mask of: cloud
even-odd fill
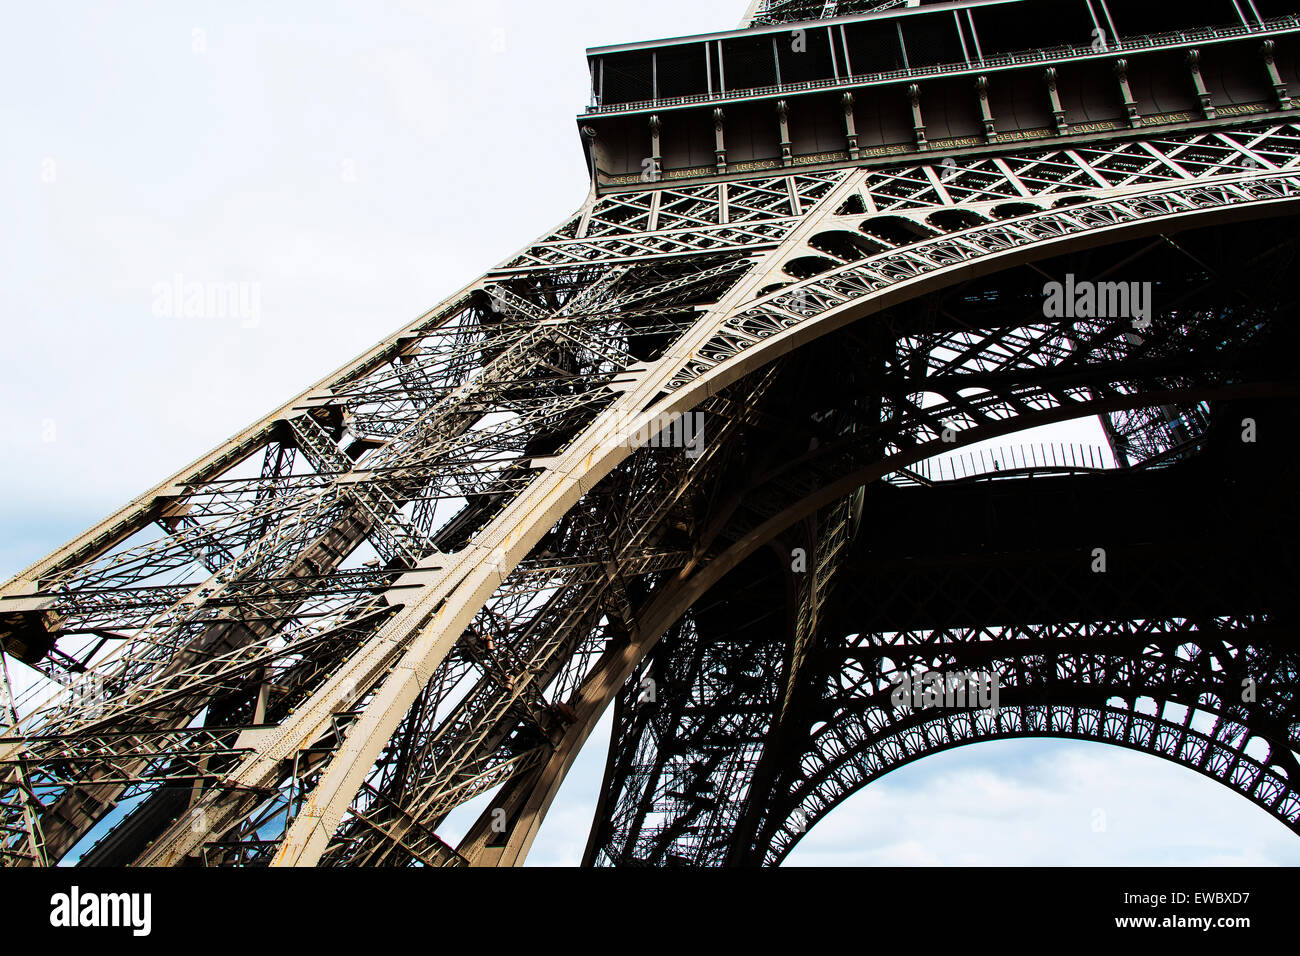
[[[1001,741],[979,744],[927,757],[877,780],[841,804],[812,829],[787,858],[786,865],[900,865],[1123,865],[1297,865],[1300,855],[1287,828],[1218,783],[1161,759],[1106,745],[1055,741]]]
[[[1215,781],[1161,759],[1108,745],[1052,740],[987,742],[937,754],[903,767],[863,788],[816,824],[788,856],[784,866],[922,866],[1295,866],[1300,860],[1293,834],[1274,818]],[[575,866],[586,843],[608,747],[609,715],[575,764],[540,833],[527,862],[541,866]]]

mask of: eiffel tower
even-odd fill
[[[577,120],[592,189],[573,216],[361,356],[0,587],[5,694],[0,752],[0,857],[6,865],[441,866],[521,864],[577,753],[612,706],[613,739],[584,861],[594,865],[773,865],[845,798],[895,768],[932,753],[985,740],[1048,737],[1106,742],[1162,757],[1216,779],[1300,832],[1296,454],[1300,181],[1300,5],[1293,0],[757,0],[734,31],[589,50],[593,103]],[[1100,445],[1028,443],[1027,428],[1091,421]],[[478,796],[486,806],[461,840],[445,838],[447,815]],[[39,685],[14,699],[18,668],[38,670]],[[954,672],[981,691],[948,701]]]

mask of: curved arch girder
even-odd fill
[[[779,863],[817,821],[863,786],[904,764],[944,749],[984,740],[1052,736],[1114,743],[1169,759],[1226,784],[1300,833],[1300,713],[1288,688],[1300,673],[1300,657],[1259,640],[1279,630],[1261,618],[1215,620],[1199,626],[1185,620],[972,629],[911,635],[854,637],[836,651],[850,663],[828,679],[814,712],[826,716],[808,733],[780,796],[774,796],[750,851],[756,862]],[[998,708],[920,706],[899,691],[901,674],[997,674]]]
[[[141,859],[150,862],[179,861],[251,813],[250,794],[263,794],[291,780],[286,768],[310,751],[313,767],[308,777],[291,777],[301,808],[287,833],[261,843],[276,849],[279,864],[319,861],[384,750],[442,666],[463,651],[460,663],[475,657],[472,622],[502,589],[513,594],[519,582],[513,576],[550,528],[631,454],[626,442],[663,412],[682,412],[783,353],[867,313],[973,273],[1050,254],[1052,250],[1215,216],[1262,215],[1296,200],[1296,145],[1281,126],[1229,131],[1265,163],[1243,172],[1240,148],[1223,147],[1193,175],[1148,156],[1143,161],[1162,172],[1132,172],[1131,156],[1111,169],[1106,164],[1129,147],[1098,149],[1096,160],[1055,173],[1046,191],[1094,197],[1069,207],[940,237],[826,273],[750,303],[782,263],[799,254],[816,228],[842,222],[834,213],[844,201],[882,176],[904,182],[916,171],[912,165],[893,171],[827,174],[810,189],[787,194],[790,215],[768,243],[754,243],[762,267],[740,271],[734,262],[714,267],[737,281],[653,363],[612,371],[627,355],[611,355],[585,425],[552,459],[533,458],[534,471],[502,491],[498,507],[464,547],[397,583],[382,582],[395,612],[335,670],[322,671],[316,688],[272,730],[240,737],[232,753],[222,752],[224,770],[195,808],[210,825],[206,830],[179,820]],[[528,665],[508,663],[509,674],[486,680],[474,720],[439,726],[460,736],[465,749],[484,746],[505,716],[530,710]],[[484,281],[473,289],[511,306],[540,325],[577,318]],[[172,606],[168,624],[189,627],[209,610],[210,594],[195,592]],[[397,531],[395,556],[399,557],[407,530],[388,500],[363,494],[359,500]],[[1059,150],[1009,154],[1022,177],[1058,165]],[[1143,146],[1169,154],[1210,149],[1206,134],[1147,141]],[[563,644],[547,640],[547,626],[538,628],[522,661],[535,652],[556,653]],[[522,354],[509,349],[488,361],[503,377]],[[328,501],[353,501],[342,487],[366,475],[346,473]],[[431,823],[454,792],[417,809]],[[584,225],[570,223],[554,249],[572,246]],[[932,199],[906,199],[897,191],[885,206],[924,207]],[[654,294],[664,294],[693,279],[664,277]],[[417,464],[430,468],[435,456],[456,450],[428,449]],[[981,158],[970,163],[972,177],[991,161]],[[308,509],[324,500],[312,490]],[[989,188],[989,203],[1006,199]],[[576,404],[562,396],[555,409]]]
[[[1222,747],[1208,737],[1168,721],[1118,710],[1026,705],[1006,722],[1006,731],[976,725],[974,729],[953,726],[961,721],[939,718],[893,746],[881,741],[880,748],[894,759],[885,768],[858,771],[858,765],[844,767],[834,776],[843,793],[809,800],[792,813],[793,820],[777,834],[775,844],[763,859],[764,865],[779,865],[810,830],[852,795],[889,772],[924,757],[971,744],[1001,740],[1055,739],[1111,744],[1165,759],[1224,784],[1297,831],[1300,796],[1284,777],[1238,751]]]
[[[1130,210],[1132,214],[1130,221],[1131,225],[1144,219],[1157,208],[1161,208],[1161,216],[1165,213],[1175,216],[1183,216],[1190,208],[1201,209],[1205,211],[1213,207],[1222,212],[1222,208],[1217,202],[1211,203],[1209,202],[1201,203],[1201,199],[1205,199],[1205,196],[1184,196],[1184,199],[1188,199],[1188,203],[1184,204],[1175,203],[1162,207],[1157,203],[1155,207],[1148,203],[1140,203]],[[769,304],[779,298],[784,297],[787,302],[796,302],[801,304],[806,304],[810,300],[798,298],[798,290],[785,290],[773,295],[763,300]],[[1228,193],[1216,194],[1218,199],[1229,199],[1230,203],[1236,201],[1229,198],[1232,195],[1236,195],[1230,189]],[[694,381],[692,383],[698,386],[699,382],[694,380],[699,376],[687,375],[684,380]],[[724,382],[729,380],[729,376],[717,376],[714,381]],[[828,277],[821,277],[816,280],[810,281],[808,285],[810,286],[823,281]],[[921,459],[928,456],[919,452],[914,456]],[[1184,213],[1177,213],[1173,212],[1173,208],[1182,208]],[[734,359],[742,350],[733,351],[731,358]],[[707,372],[699,369],[704,377],[710,376],[712,372]],[[844,273],[852,272],[853,267],[845,267]],[[1271,192],[1271,188],[1266,191],[1265,195],[1275,195]],[[1067,228],[1064,233],[1068,234],[1075,231]],[[1201,215],[1201,213],[1192,212],[1191,216]],[[1282,192],[1285,193],[1291,190],[1289,186]],[[754,343],[749,343],[746,347],[754,346]],[[1265,199],[1264,202],[1271,202],[1271,199]],[[822,310],[823,316],[828,310]],[[710,388],[714,388],[715,384],[710,384]],[[971,436],[972,440],[979,436]],[[1080,411],[1079,414],[1084,414],[1084,411]],[[1068,414],[1065,418],[1071,418]],[[1008,431],[1014,431],[1014,429],[1008,429]],[[936,449],[930,449],[931,453]],[[907,458],[911,459],[910,454]],[[1112,239],[1115,238],[1112,234]],[[714,367],[715,369],[721,367]]]

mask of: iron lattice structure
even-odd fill
[[[908,0],[753,0],[743,25],[748,26],[804,22],[855,14],[880,12],[906,6]]]
[[[1242,408],[1264,433],[1299,396],[1290,287],[1300,186],[1300,131],[1284,98],[1252,110],[1130,127],[929,155],[923,136],[908,154],[670,181],[600,187],[566,223],[0,588],[6,694],[0,753],[0,852],[8,865],[48,865],[75,852],[85,865],[489,865],[521,863],[576,754],[610,705],[616,718],[605,785],[587,853],[589,863],[777,863],[819,816],[889,769],[947,747],[994,738],[1061,736],[1129,745],[1211,775],[1300,830],[1296,652],[1287,635],[1295,560],[1261,561],[1235,525],[1218,527],[1199,550],[1179,536],[1230,485],[1259,541],[1294,533],[1296,458],[1276,443],[1233,443]],[[890,708],[891,678],[918,667],[995,667],[1007,680],[1000,710]],[[1042,284],[1070,274],[1159,285],[1157,313],[1140,333],[1124,316],[1045,316]],[[1114,459],[1043,449],[947,474],[934,460],[1032,427],[1100,415]],[[882,11],[849,6],[767,3],[749,23]],[[438,834],[451,810],[490,791],[490,805],[455,847]],[[704,427],[696,448],[650,447],[687,412]],[[14,700],[9,673],[19,660],[45,678],[26,699]],[[1114,505],[1124,494],[1175,520],[1151,527]],[[1087,574],[1103,515],[1113,572]]]

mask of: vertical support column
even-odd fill
[[[792,166],[792,146],[789,135],[788,108],[786,101],[782,99],[777,102],[777,112],[779,124],[781,153],[782,153],[782,166]]]
[[[984,63],[982,48],[970,9],[966,9],[966,13],[967,21],[972,40],[975,46],[978,61],[982,64]]]
[[[1087,9],[1094,26],[1094,40],[1092,46],[1093,52],[1106,52],[1109,48],[1111,39],[1098,18],[1091,0],[1084,0]],[[1112,38],[1117,41],[1118,37]]]
[[[1056,130],[1059,135],[1068,135],[1069,127],[1059,94],[1058,85],[1058,74],[1056,68],[1051,67],[1046,70],[1045,75]]]
[[[1133,97],[1128,78],[1128,65],[1126,59],[1120,58],[1115,65],[1115,72],[1119,82],[1123,102],[1128,115],[1130,126],[1136,129],[1142,125],[1141,115],[1136,102]]]
[[[658,231],[659,225],[659,218],[663,194],[663,190],[656,190],[651,193],[649,211],[646,229],[647,232],[653,232]]]
[[[717,173],[721,175],[727,171],[726,151],[724,126],[725,122],[725,116],[722,108],[716,108],[713,112],[715,135],[715,160]]]
[[[897,35],[903,63],[903,68],[910,71],[910,62],[900,21],[895,21],[897,31]]]
[[[962,26],[960,15],[955,9],[953,15],[958,35],[963,53],[963,60],[969,66],[971,63],[971,59],[968,46],[965,37],[965,32]]]
[[[978,95],[984,132],[985,140],[990,143],[995,142],[997,138],[996,127],[989,100],[987,76],[982,75],[977,78],[976,89]]]
[[[648,121],[651,134],[651,167],[649,171],[652,176],[651,181],[658,182],[662,176],[661,129],[661,122],[658,114],[653,114]]]
[[[856,129],[854,111],[854,98],[851,92],[845,92],[842,97],[842,102],[844,113],[848,156],[852,160],[857,160],[861,157]]]
[[[1276,64],[1275,55],[1275,43],[1272,39],[1264,41],[1261,51],[1274,93],[1280,109],[1292,109],[1292,102],[1287,85],[1282,79]]]
[[[600,173],[598,168],[596,144],[597,134],[596,130],[590,126],[583,126],[581,130],[588,156],[593,184],[599,186]],[[580,230],[579,239],[586,235],[582,231],[588,226],[590,214],[590,205],[584,211]]]
[[[1110,37],[1116,45],[1121,45],[1121,39],[1118,31],[1109,10],[1106,0],[1097,0],[1107,23],[1110,29]]]
[[[1187,53],[1186,59],[1190,72],[1194,88],[1203,114],[1206,119],[1216,119],[1217,111],[1213,104],[1211,96],[1204,82],[1200,67],[1200,49],[1194,48]]]
[[[924,151],[928,149],[928,144],[920,102],[920,89],[918,84],[911,84],[907,89],[912,111],[916,146],[919,151]]]

